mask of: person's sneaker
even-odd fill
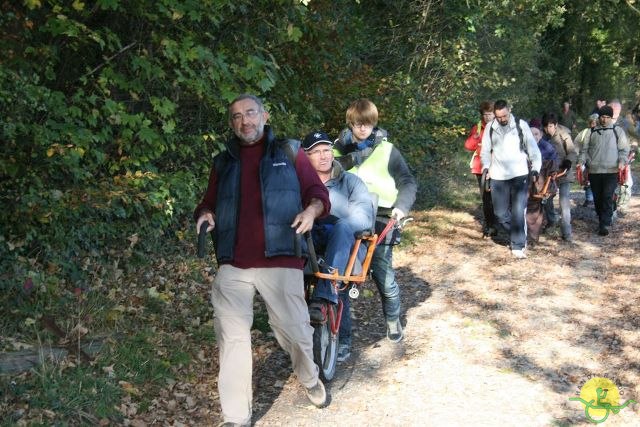
[[[318,408],[322,408],[328,405],[327,398],[327,394],[324,386],[321,380],[319,378],[316,385],[310,388],[305,388],[306,394],[311,403]]]
[[[398,342],[402,340],[404,336],[402,327],[401,323],[399,319],[391,321],[387,321],[387,337],[390,341],[394,342]]]
[[[591,200],[585,200],[582,205],[583,207],[587,207],[593,205],[593,201]]]
[[[310,303],[308,308],[309,312],[310,321],[313,323],[322,323],[326,322],[327,317],[327,313],[326,304],[322,302],[318,301],[314,301]]]
[[[602,236],[606,236],[609,234],[609,230],[608,227],[603,225],[604,226],[600,226],[598,230],[598,235]]]
[[[483,228],[483,236],[486,237],[494,237],[496,236],[498,232],[496,228],[493,226],[487,226]]]
[[[519,259],[523,259],[527,258],[526,254],[524,250],[525,249],[514,249],[511,251],[514,258]]]
[[[339,344],[338,349],[337,358],[337,362],[343,362],[345,361],[349,358],[351,354],[350,349],[350,345],[348,344]]]
[[[569,244],[573,244],[574,243],[574,239],[573,239],[572,235],[568,235],[570,236],[563,236],[562,239],[565,242]]]

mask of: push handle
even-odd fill
[[[309,256],[309,261],[311,264],[311,268],[314,274],[320,272],[319,268],[317,256],[313,242],[312,236],[310,232],[306,232],[304,233],[307,244],[307,248]]]
[[[484,169],[481,176],[480,187],[481,188],[483,192],[489,192],[491,191],[490,184],[490,178],[487,178],[488,170],[489,169]]]
[[[198,236],[198,254],[197,254],[199,258],[204,258],[206,255],[207,232],[207,229],[210,224],[206,221],[201,224]]]

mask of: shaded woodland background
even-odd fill
[[[190,238],[189,214],[205,185],[209,162],[228,134],[225,107],[239,92],[254,92],[266,98],[277,133],[297,137],[320,126],[335,135],[343,125],[346,105],[357,96],[370,97],[381,109],[381,125],[389,130],[422,180],[422,207],[438,202],[430,193],[427,174],[459,147],[456,138],[476,119],[474,110],[480,100],[501,97],[512,102],[518,114],[527,118],[557,107],[566,97],[583,117],[592,107],[595,94],[621,98],[627,104],[634,103],[638,94],[638,57],[637,28],[640,18],[635,0],[562,1],[534,0],[485,2],[473,1],[358,1],[292,0],[140,1],[99,0],[94,2],[25,0],[20,2],[3,1],[0,22],[0,184],[1,212],[0,260],[3,288],[9,279],[48,270],[47,279],[54,285],[87,281],[81,261],[87,257],[105,260],[135,246],[136,254],[176,239]]]

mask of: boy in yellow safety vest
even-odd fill
[[[399,150],[389,142],[387,131],[378,127],[378,110],[374,103],[367,99],[358,99],[350,104],[346,113],[346,123],[348,127],[342,131],[334,146],[334,151],[336,158],[346,170],[359,176],[367,186],[369,191],[376,194],[378,198],[378,207],[375,230],[379,233],[394,216],[398,221],[407,215],[415,200],[417,188],[416,182]],[[397,233],[389,233],[387,238],[376,247],[371,264],[372,276],[381,296],[383,311],[387,325],[387,338],[394,342],[399,342],[404,337],[400,317],[400,293],[392,263],[393,246],[400,242]]]

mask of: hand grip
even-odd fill
[[[314,274],[319,272],[318,260],[313,242],[312,236],[310,232],[305,232],[305,237],[307,244],[307,248],[309,256],[309,261],[311,264],[311,268]]]
[[[488,170],[489,169],[484,169],[481,176],[480,187],[481,188],[483,192],[489,192],[491,191],[490,186],[490,178],[487,178]]]
[[[198,236],[198,252],[197,254],[199,258],[204,258],[206,254],[207,233],[207,229],[210,224],[206,221],[201,224]]]

